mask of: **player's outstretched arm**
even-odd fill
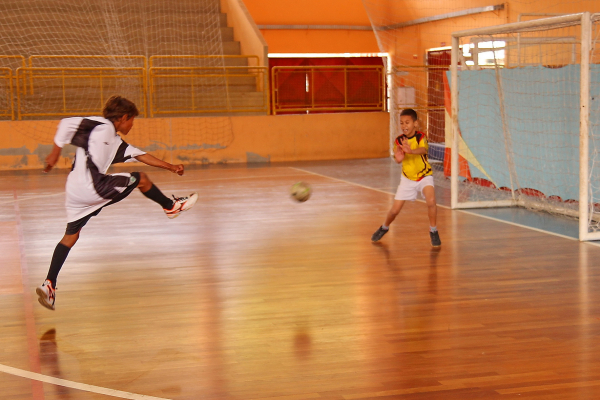
[[[135,157],[135,159],[145,164],[156,167],[165,169],[170,171],[179,175],[183,175],[184,171],[184,167],[182,164],[174,165],[161,160],[149,154],[144,154],[139,156]]]
[[[62,149],[62,148],[55,144],[54,144],[53,148],[50,154],[47,156],[45,161],[46,165],[43,171],[44,173],[48,173],[55,165],[58,161],[60,157]]]

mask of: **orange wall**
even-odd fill
[[[343,25],[370,26],[370,22],[361,0],[243,0],[257,25]],[[274,53],[373,53],[380,52],[373,31],[340,30],[268,30],[262,29],[262,33],[269,46],[269,52]]]
[[[389,114],[384,112],[303,115],[179,118],[138,118],[125,141],[171,163],[193,164],[206,163],[225,163],[376,158],[388,156]],[[1,121],[0,128],[0,170],[41,169],[45,158],[52,148],[52,139],[59,121]],[[217,144],[225,148],[206,150],[204,143],[206,130],[212,130]],[[73,154],[73,148],[63,150],[63,156],[56,168],[70,168]]]
[[[380,51],[377,45],[374,34],[369,31],[351,31],[347,30],[339,31],[305,30],[260,30],[268,44],[270,53],[376,53]]]
[[[334,25],[371,25],[363,5],[362,0],[305,0],[301,1],[295,0],[243,0],[246,6],[257,24],[282,24],[297,25],[302,24],[325,25],[329,24]]]

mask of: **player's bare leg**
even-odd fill
[[[146,192],[151,189],[153,185],[152,181],[149,178],[147,174],[143,172],[139,172],[140,176],[140,183],[139,181],[138,187],[142,193]]]
[[[140,182],[138,183],[138,187],[143,195],[161,205],[168,218],[172,219],[178,216],[181,212],[189,210],[196,202],[198,198],[198,193],[193,193],[186,197],[177,197],[173,196],[173,200],[167,197],[153,184],[148,175],[143,172],[139,172],[140,178]]]
[[[436,224],[437,218],[437,206],[435,196],[435,190],[433,186],[425,186],[423,189],[423,194],[425,198],[428,210],[428,214],[430,226],[430,235],[431,243],[433,247],[441,247],[441,242],[437,228]]]
[[[72,248],[78,240],[80,235],[81,230],[77,232],[77,233],[69,235],[70,234],[65,234],[62,239],[59,243],[60,243],[70,248]]]
[[[372,236],[372,242],[376,242],[380,240],[389,230],[389,226],[395,219],[402,209],[405,202],[404,200],[395,200],[385,219],[384,225],[380,226],[376,232]]]
[[[390,225],[395,219],[402,209],[405,202],[404,200],[394,200],[394,202],[386,217],[386,219],[384,225],[387,227],[391,226]]]

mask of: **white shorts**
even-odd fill
[[[395,196],[395,200],[414,200],[417,198],[417,194],[420,193],[424,198],[423,191],[423,187],[430,186],[434,187],[434,181],[433,176],[427,176],[419,181],[413,181],[409,179],[402,175],[401,177],[401,181],[399,185]]]

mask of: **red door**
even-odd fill
[[[275,89],[277,93],[279,105],[284,104],[291,108],[310,107],[314,104],[315,108],[344,105],[359,107],[383,101],[385,104],[385,96],[381,97],[381,90],[384,83],[377,74],[351,70],[345,75],[342,69],[330,69],[313,73],[300,74],[296,72],[287,74],[285,72],[281,74]],[[270,69],[276,66],[324,66],[365,65],[384,66],[383,59],[379,57],[333,57],[329,58],[269,58],[269,65]],[[278,111],[278,113],[304,113],[307,111]],[[326,112],[337,112],[312,110],[311,113]],[[269,70],[269,77],[271,80],[271,74]]]

